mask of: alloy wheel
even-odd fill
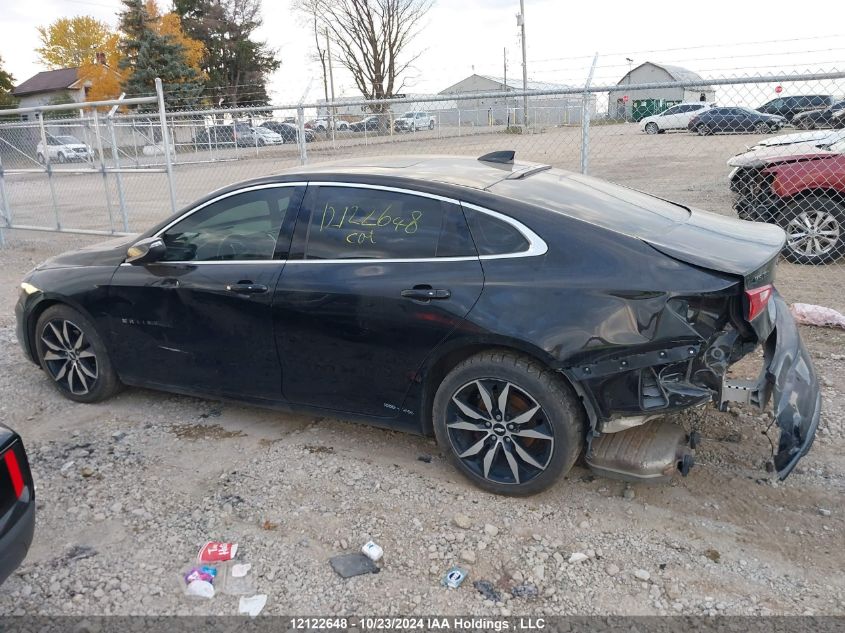
[[[817,257],[828,254],[836,248],[840,240],[840,226],[836,218],[832,213],[822,210],[801,212],[790,221],[786,228],[787,238],[787,247],[797,254],[809,257]]]
[[[96,383],[98,376],[98,361],[90,343],[80,328],[70,320],[56,319],[47,323],[40,334],[40,338],[45,347],[43,357],[51,377],[62,386],[75,395],[87,395]]]
[[[554,451],[554,431],[542,407],[532,395],[514,383],[494,378],[484,378],[467,383],[455,391],[450,400],[447,412],[447,424],[448,436],[456,455],[475,474],[497,484],[524,484],[541,474],[548,466]]]

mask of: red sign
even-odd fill
[[[623,96],[623,101],[626,102],[628,102],[629,98],[628,94]]]
[[[781,93],[783,89],[781,85],[777,85],[779,86],[776,86],[775,91],[778,95],[779,94]]]

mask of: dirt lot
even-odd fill
[[[845,333],[820,329],[803,329],[824,384],[824,413],[816,445],[784,484],[772,483],[763,469],[772,449],[764,432],[770,419],[747,411],[692,413],[679,420],[706,438],[691,476],[668,485],[633,487],[593,476],[581,467],[544,494],[525,500],[497,498],[472,488],[449,467],[431,440],[355,425],[330,418],[290,415],[133,389],[102,405],[84,406],[61,399],[38,369],[25,361],[15,342],[12,310],[20,277],[40,260],[97,239],[16,231],[0,254],[0,420],[21,432],[31,455],[39,502],[36,538],[25,565],[4,585],[0,613],[105,614],[237,613],[237,597],[222,594],[209,602],[189,602],[178,593],[177,577],[206,539],[240,542],[239,559],[251,563],[254,588],[270,597],[265,613],[446,614],[845,614],[842,494],[845,490]],[[731,213],[724,160],[759,137],[670,135],[651,137],[624,126],[594,127],[591,173],[724,213]],[[433,132],[406,137],[397,142],[331,149],[320,143],[308,148],[311,159],[411,152],[480,154],[494,149],[515,148],[519,157],[576,169],[580,129],[561,128],[525,137],[482,134],[438,139]],[[297,156],[288,148],[263,150],[258,159],[179,166],[176,192],[183,203],[224,184],[295,165]],[[65,226],[108,227],[100,175],[64,175],[54,180]],[[845,308],[842,266],[813,268],[782,265],[778,277],[786,298]],[[131,229],[138,230],[167,214],[167,192],[163,175],[125,175]],[[51,222],[48,191],[40,177],[29,175],[6,180],[14,214],[19,223]],[[343,581],[327,565],[329,556],[356,549],[372,537],[386,550],[381,573]],[[452,564],[462,564],[471,574],[460,590],[447,591],[439,581]],[[494,593],[481,594],[471,583],[490,580]],[[584,563],[567,562],[576,551],[590,556]]]

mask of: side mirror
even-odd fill
[[[143,239],[129,247],[127,251],[126,263],[139,264],[143,264],[158,261],[163,258],[166,252],[166,247],[162,239],[157,237]]]

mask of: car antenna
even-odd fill
[[[498,151],[489,153],[482,156],[477,159],[478,161],[505,164],[514,164],[515,151],[511,150],[506,150],[504,151]]]

